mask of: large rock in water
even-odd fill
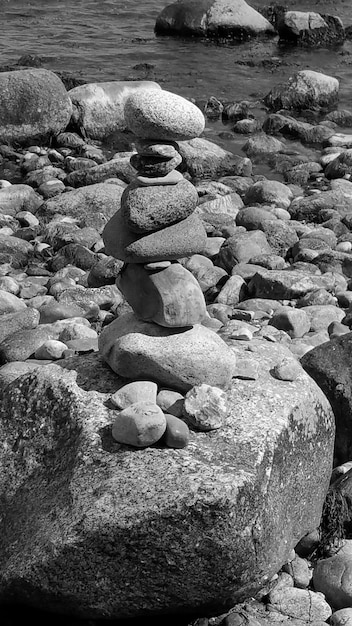
[[[313,12],[291,11],[286,11],[278,21],[277,28],[279,33],[280,39],[298,43],[302,45],[316,47],[341,44],[345,38],[345,33],[343,25],[340,18],[329,15],[323,15]]]
[[[243,0],[181,0],[165,7],[157,17],[155,28],[156,34],[172,34],[186,36],[197,36],[213,38],[230,38],[240,39],[263,34],[274,35],[275,31],[270,22]]]
[[[31,142],[48,141],[51,137],[56,135],[66,128],[70,120],[72,111],[72,104],[63,83],[57,75],[50,71],[43,69],[30,69],[6,72],[0,72],[0,143],[19,144],[27,144]]]
[[[330,474],[334,429],[330,407],[316,384],[303,372],[296,382],[285,383],[272,377],[269,371],[286,350],[278,345],[263,343],[259,381],[236,380],[227,396],[229,408],[224,427],[212,433],[191,432],[188,447],[174,451],[161,446],[139,450],[114,442],[110,432],[117,413],[106,406],[109,397],[122,383],[102,365],[97,355],[64,360],[63,368],[77,369],[80,388],[75,381],[76,374],[50,364],[16,380],[0,391],[1,469],[0,602],[23,602],[53,611],[88,617],[118,618],[167,613],[220,611],[259,589],[285,562],[299,538],[318,525]]]
[[[275,86],[267,95],[264,99],[264,103],[272,110],[276,111],[280,109],[292,110],[330,108],[336,103],[338,98],[339,82],[336,78],[317,72],[310,70],[302,70],[289,79],[287,83]]]
[[[119,130],[124,130],[126,126],[124,115],[124,107],[126,99],[137,90],[149,88],[160,89],[158,83],[151,81],[109,81],[111,82],[94,83],[90,83],[78,86],[72,89],[68,92],[73,104],[73,121],[78,128],[89,138],[101,140]]]
[[[351,332],[340,337],[332,339],[328,342],[314,348],[302,357],[301,362],[303,367],[321,388],[327,397],[334,412],[336,424],[335,457],[335,466],[352,460],[352,336]]]

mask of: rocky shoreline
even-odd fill
[[[338,109],[338,80],[313,72],[301,72],[264,99],[265,122],[256,117],[250,102],[224,103],[210,98],[203,111],[211,119],[223,115],[237,134],[244,135],[243,153],[247,156],[236,156],[201,137],[177,141],[181,162],[176,168],[186,181],[192,181],[199,199],[194,212],[208,236],[204,250],[178,259],[180,265],[196,278],[208,307],[203,326],[224,340],[238,360],[233,374],[233,397],[226,389],[228,403],[219,437],[224,464],[230,463],[225,447],[239,424],[233,417],[242,411],[237,439],[262,445],[262,433],[246,433],[257,421],[269,440],[273,426],[290,439],[266,441],[263,451],[285,450],[285,462],[272,460],[265,467],[269,474],[287,465],[287,484],[295,476],[289,496],[295,502],[294,487],[307,485],[301,507],[305,512],[295,512],[296,529],[291,529],[290,545],[279,550],[279,536],[266,539],[265,549],[281,555],[264,561],[271,580],[229,612],[192,620],[197,626],[347,623],[338,611],[352,605],[352,595],[347,585],[336,604],[336,590],[342,581],[333,582],[329,558],[341,559],[343,568],[352,567],[347,547],[335,557],[328,556],[325,573],[318,560],[319,536],[316,531],[333,464],[336,478],[348,471],[351,457],[349,380],[342,380],[339,366],[349,359],[352,293],[351,284],[352,136],[344,133],[344,127],[351,126],[352,112]],[[130,85],[103,86],[93,105],[87,96],[76,91],[73,98],[52,78],[53,90],[59,89],[58,119],[52,108],[47,119],[33,117],[34,132],[19,124],[2,126],[0,195],[0,369],[2,418],[5,422],[11,409],[11,421],[5,425],[1,440],[10,442],[14,457],[0,457],[11,481],[5,486],[6,525],[19,513],[7,492],[13,489],[22,507],[28,507],[26,488],[23,493],[13,478],[24,471],[24,482],[31,476],[32,468],[12,467],[17,455],[23,456],[23,433],[19,436],[26,406],[44,415],[41,427],[51,442],[49,456],[62,446],[67,459],[73,453],[45,421],[56,402],[64,415],[66,392],[80,419],[88,401],[99,416],[105,455],[120,452],[125,460],[133,458],[142,473],[144,458],[129,449],[115,447],[111,435],[111,399],[126,384],[100,363],[98,341],[103,329],[132,310],[116,284],[124,263],[108,254],[102,235],[107,223],[118,210],[125,188],[136,179],[136,138],[124,127],[123,98]],[[220,451],[215,445],[218,431],[200,433],[191,428],[189,448],[178,452],[164,445],[141,451],[156,466],[171,453],[179,472],[185,461],[195,462],[191,455],[200,445],[204,459],[208,453],[211,467]],[[20,563],[13,563],[4,576],[0,596],[5,604],[22,594],[13,582],[24,576]],[[113,116],[122,148],[111,158],[103,139],[96,139]],[[185,389],[175,386],[165,411],[183,417]],[[67,428],[66,418],[60,424],[84,457],[91,426],[82,425],[85,439]],[[30,447],[36,453],[30,461],[39,466],[43,461],[36,455],[44,444],[30,428]],[[219,404],[201,395],[199,411],[207,401],[207,418],[219,415]],[[325,393],[335,413],[336,437],[333,463],[334,431],[328,401],[303,370],[304,367]],[[245,448],[241,462],[247,473],[258,462]],[[25,586],[21,601],[43,605]],[[5,548],[8,550],[22,536],[5,532]],[[149,378],[159,383],[160,367],[155,356]],[[280,181],[254,173],[264,163]],[[50,141],[31,142],[31,135],[50,135]],[[271,425],[259,421],[260,408],[272,420]],[[24,561],[34,547],[23,543]],[[91,608],[90,623],[99,624],[99,617]],[[47,394],[45,402],[35,397],[38,388]],[[279,482],[269,501],[272,506],[279,493]],[[92,447],[92,456],[97,464],[104,462]],[[275,571],[275,558],[287,563]],[[301,472],[298,449],[306,460]],[[55,602],[43,598],[44,606],[55,607]],[[34,480],[33,491],[45,488]],[[259,546],[262,541],[260,523],[257,528]],[[284,513],[275,529],[284,527]],[[290,503],[279,505],[290,514]],[[30,69],[32,85],[38,75]],[[298,423],[309,425],[296,433]],[[31,110],[25,111],[24,119],[31,119]],[[57,390],[61,370],[63,387]],[[23,115],[23,100],[16,114]],[[315,409],[323,425],[313,418]],[[219,483],[224,479],[221,471],[216,476]]]

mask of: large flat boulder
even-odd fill
[[[300,538],[318,525],[330,476],[334,430],[333,417],[328,402],[313,380],[303,370],[294,383],[275,379],[270,373],[274,365],[289,353],[282,346],[257,340],[257,352],[251,353],[253,359],[260,359],[260,377],[254,381],[235,379],[227,394],[228,410],[224,427],[209,433],[191,431],[188,447],[179,450],[159,446],[139,449],[113,442],[110,430],[117,414],[106,401],[121,385],[121,379],[103,366],[97,354],[62,361],[62,368],[51,364],[16,379],[0,392],[1,467],[0,602],[21,602],[53,611],[88,617],[116,618],[189,612],[205,614],[232,606],[238,600],[254,593],[279,570]]]
[[[101,140],[117,131],[125,129],[126,125],[124,115],[124,108],[125,102],[129,96],[137,90],[147,88],[160,89],[160,87],[156,82],[150,81],[110,81],[98,83],[90,83],[78,86],[70,90],[68,94],[72,101],[73,107],[73,122],[84,134],[88,138]]]
[[[65,129],[70,120],[72,111],[72,104],[64,85],[58,76],[52,72],[44,69],[29,69],[24,70],[0,72],[0,143],[19,144],[25,144],[48,140]]]
[[[181,0],[165,7],[157,17],[155,28],[156,34],[171,34],[185,36],[198,36],[212,38],[232,38],[239,39],[263,34],[274,35],[275,31],[270,22],[243,0]]]

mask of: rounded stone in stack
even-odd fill
[[[136,138],[135,142],[135,146],[138,154],[145,156],[163,157],[169,159],[176,157],[178,153],[178,146],[177,142],[170,141],[166,142],[157,142],[154,140],[149,140]]]
[[[195,254],[202,253],[205,248],[207,240],[207,235],[202,222],[194,213],[180,222],[143,236],[137,234],[128,229],[124,221],[121,210],[118,210],[105,226],[102,236],[105,244],[105,253],[128,263],[146,263],[167,260],[175,260]]]
[[[182,97],[165,90],[140,89],[126,100],[124,112],[127,128],[140,138],[172,141],[187,140],[197,137],[203,132],[205,125],[205,119],[203,114],[197,106]]]
[[[198,282],[190,272],[178,263],[173,263],[166,268],[152,271],[144,268],[141,264],[127,264],[123,269],[118,279],[118,286],[138,317],[145,321],[154,322],[165,327],[186,327],[199,323],[205,318],[207,313],[204,297]]]
[[[184,179],[175,185],[142,187],[136,182],[130,184],[124,191],[121,200],[121,214],[128,228],[133,232],[141,234],[158,230],[182,220],[192,214],[196,207],[198,202],[198,195],[195,187],[188,180]]]
[[[183,175],[177,170],[173,170],[165,176],[151,177],[144,176],[138,175],[135,180],[141,185],[146,186],[161,186],[174,185],[180,183],[184,179]]]
[[[177,168],[177,166],[181,164],[182,160],[181,154],[177,153],[177,155],[171,158],[152,156],[145,156],[138,154],[134,154],[130,159],[130,163],[134,169],[136,169],[139,174],[152,177],[157,176],[164,176]]]

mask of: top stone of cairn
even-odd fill
[[[124,111],[125,119],[127,128],[140,138],[160,140],[187,140],[197,137],[204,131],[205,121],[203,114],[197,106],[182,97],[165,90],[147,88],[135,91],[126,101]]]

